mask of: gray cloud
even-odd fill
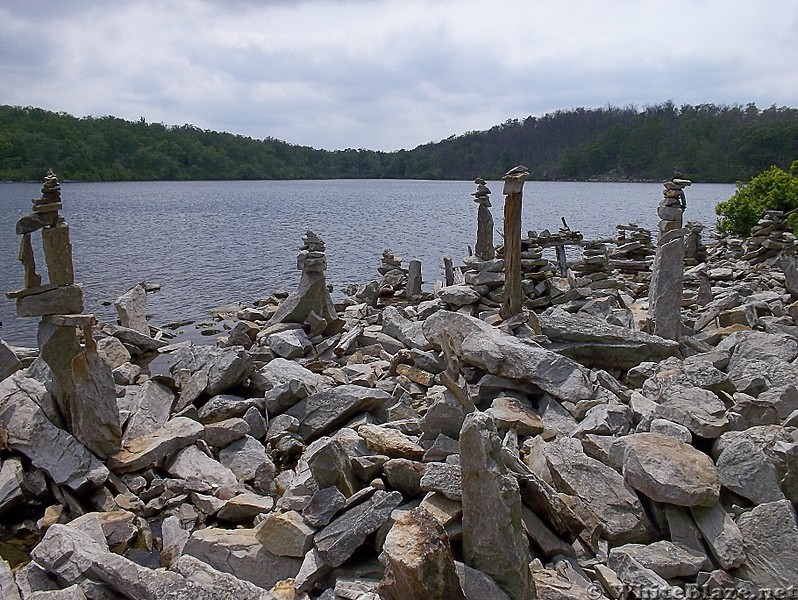
[[[677,0],[670,2],[609,0],[599,3],[583,0],[500,0],[489,5],[477,0],[386,0],[226,1],[201,0],[102,2],[9,0],[0,5],[0,103],[37,106],[78,115],[110,115],[201,127],[331,149],[357,147],[387,150],[406,148],[529,115],[582,106],[702,103],[798,105],[798,75],[793,66],[797,48],[798,5],[792,0],[773,0],[766,9],[743,0]]]

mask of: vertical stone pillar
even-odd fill
[[[683,214],[686,204],[683,188],[692,183],[678,175],[664,184],[663,199],[658,207],[659,223],[659,235],[649,293],[649,313],[654,322],[653,333],[666,339],[678,340],[681,334],[681,309],[683,289],[683,279],[685,252],[685,236],[690,230],[681,227]]]
[[[54,285],[71,285],[75,283],[73,266],[72,249],[69,234],[69,226],[63,219],[59,219],[54,227],[47,227],[42,230],[42,240],[45,258],[48,272],[49,282]]]
[[[445,280],[444,285],[446,286],[450,286],[454,284],[454,275],[453,262],[451,257],[445,254],[443,258],[444,268],[444,276]]]
[[[422,263],[418,260],[410,260],[408,268],[408,281],[405,292],[406,292],[406,298],[409,300],[415,297],[420,297],[422,293]]]
[[[506,197],[504,208],[504,243],[505,281],[504,296],[500,312],[502,318],[507,319],[520,312],[523,294],[521,283],[522,279],[521,270],[521,218],[523,185],[529,175],[528,169],[522,165],[512,168],[503,178],[504,184],[503,192]]]
[[[495,258],[495,249],[493,241],[493,233],[494,223],[491,211],[488,209],[491,207],[490,196],[490,191],[486,184],[485,179],[478,178],[474,181],[477,185],[477,190],[472,194],[474,201],[479,205],[477,216],[477,239],[475,249],[475,255],[479,258],[485,260],[490,260]]]

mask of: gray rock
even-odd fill
[[[363,544],[367,536],[381,527],[389,518],[392,512],[402,501],[402,495],[398,492],[388,493],[378,489],[369,499],[340,515],[323,529],[316,534],[314,543],[317,551],[322,560],[333,567],[340,566]]]
[[[228,348],[215,348],[211,346],[202,346],[193,345],[179,348],[173,355],[174,359],[169,372],[175,377],[184,368],[190,375],[203,370],[207,372],[208,380],[205,393],[211,396],[223,393],[243,383],[252,371],[252,358],[241,348],[236,347]]]
[[[314,373],[296,362],[282,358],[276,358],[269,362],[257,372],[253,379],[258,389],[267,391],[282,385],[289,386],[293,383],[293,389],[297,391],[303,387],[309,390],[317,392],[333,387],[334,383],[332,379],[326,376]],[[269,415],[279,414],[270,409]],[[285,406],[284,410],[289,406]]]
[[[687,578],[697,575],[706,560],[706,555],[691,552],[669,541],[659,541],[648,545],[628,544],[610,549],[608,564],[612,567],[618,560],[618,554],[627,554],[644,567],[652,570],[664,579]]]
[[[794,585],[798,578],[798,569],[795,559],[798,548],[798,524],[796,524],[796,512],[791,502],[786,499],[759,505],[738,518],[738,523],[744,542],[746,561],[741,570],[746,576],[764,588],[787,588]]]
[[[456,308],[477,303],[481,297],[480,293],[472,287],[467,285],[453,285],[440,288],[436,293],[439,298],[443,303]]]
[[[530,591],[529,565],[530,558],[528,542],[522,526],[521,509],[521,499],[517,482],[507,469],[501,455],[501,444],[493,419],[484,413],[473,412],[466,416],[460,436],[463,518],[463,552],[467,564],[491,576],[505,593],[515,600],[526,599]]]
[[[319,489],[314,492],[309,503],[305,507],[302,511],[302,516],[306,523],[312,527],[320,528],[328,525],[332,519],[344,506],[346,502],[346,496],[336,487],[332,486]]]
[[[624,543],[647,542],[651,537],[652,527],[635,492],[619,473],[600,462],[587,456],[577,440],[564,438],[544,446],[545,459],[556,487],[559,491],[579,497],[603,526],[603,536],[610,541]]]
[[[422,491],[431,491],[438,492],[450,499],[460,501],[462,496],[461,477],[461,469],[460,465],[451,464],[439,462],[429,462],[425,464],[424,473],[420,480],[419,484]]]
[[[20,600],[19,590],[14,580],[14,578],[8,563],[4,560],[0,558],[0,597],[1,597],[7,600]]]
[[[697,505],[710,506],[717,502],[720,491],[720,482],[718,472],[710,457],[689,445],[674,438],[655,433],[637,433],[620,438],[615,444],[621,447],[624,480],[632,487],[655,501],[683,506],[693,506]]]
[[[407,496],[414,497],[422,495],[420,482],[425,470],[425,463],[402,458],[389,460],[383,464],[383,473],[388,484],[392,488],[400,491]]]
[[[313,347],[306,333],[301,328],[297,328],[270,334],[267,339],[267,343],[272,351],[277,355],[286,359],[301,358]]]
[[[358,412],[366,412],[382,407],[390,397],[388,393],[375,389],[371,389],[353,385],[343,385],[332,389],[314,394],[300,401],[285,412],[297,418],[300,423],[299,435],[306,441],[311,441],[330,432],[344,423]]]
[[[171,390],[159,382],[150,379],[142,385],[136,397],[136,404],[126,426],[123,442],[126,443],[135,438],[152,433],[164,425],[169,419],[175,398]]]
[[[22,368],[22,363],[12,349],[2,340],[0,340],[0,381],[5,379],[15,372]]]
[[[276,556],[268,552],[256,538],[257,531],[253,529],[221,529],[213,527],[193,531],[184,549],[184,555],[190,555],[225,573],[229,573],[239,579],[250,582],[264,589],[269,589],[279,581],[295,577],[299,571],[302,561],[296,558]]]
[[[779,480],[774,464],[764,451],[747,438],[742,437],[727,445],[720,454],[716,463],[721,483],[724,487],[750,500],[755,504],[774,502],[784,499],[784,495],[780,489]]]
[[[514,429],[521,436],[537,435],[544,430],[543,423],[539,415],[530,407],[522,403],[518,399],[508,396],[503,396],[494,399],[486,413],[491,415],[498,429]]]
[[[0,426],[7,434],[6,447],[27,457],[35,467],[42,469],[57,485],[64,485],[76,492],[101,485],[109,475],[108,469],[74,437],[65,431],[54,426],[37,403],[46,392],[41,384],[25,377],[19,372],[0,382]]]
[[[274,600],[274,596],[265,590],[250,582],[239,579],[230,574],[215,569],[208,564],[192,556],[183,555],[179,558],[172,567],[174,571],[190,581],[196,583],[218,600]]]
[[[631,427],[633,414],[631,409],[626,405],[618,403],[611,403],[598,405],[588,410],[583,419],[572,433],[573,437],[580,437],[589,434],[605,436],[610,435],[626,435]]]
[[[723,569],[728,570],[742,565],[746,560],[746,556],[743,545],[744,541],[740,529],[720,504],[717,503],[711,507],[695,506],[690,509],[696,524],[713,555]]]
[[[258,407],[252,407],[247,410],[242,418],[249,425],[249,435],[259,440],[263,438],[266,434],[268,427],[261,411]]]
[[[24,483],[24,472],[22,461],[18,458],[13,456],[4,460],[0,469],[0,516],[6,515],[13,509],[21,504],[25,501],[22,486]]]
[[[139,332],[150,337],[150,331],[146,317],[147,303],[146,292],[144,288],[141,284],[137,284],[129,290],[115,301],[114,304],[119,320],[119,324],[123,327],[129,328]]]
[[[412,321],[403,316],[399,309],[392,306],[388,306],[383,310],[382,317],[383,321],[382,326],[382,331],[387,335],[398,340],[408,348],[423,350],[427,350],[432,347],[424,334],[422,327],[424,321]]]
[[[213,397],[199,409],[198,416],[201,422],[206,423],[216,422],[236,417],[242,417],[250,408],[262,406],[265,401],[261,398],[245,398],[241,396],[229,394],[220,394]]]
[[[692,435],[687,427],[665,419],[656,418],[651,421],[649,429],[650,432],[669,436],[688,444],[692,443]]]
[[[551,349],[588,366],[602,368],[612,367],[626,370],[644,361],[660,361],[671,356],[677,356],[679,352],[677,342],[608,323],[604,320],[585,315],[575,315],[559,310],[549,315],[539,315],[541,330],[552,342]]]
[[[206,424],[204,430],[204,440],[211,446],[217,448],[223,448],[250,433],[250,425],[242,418],[238,417],[234,417],[220,421]]]
[[[203,432],[203,426],[195,421],[185,417],[175,417],[153,433],[131,440],[115,455],[109,458],[107,462],[109,468],[116,473],[127,473],[143,469],[158,464],[166,458],[181,449],[191,445],[199,439]]]
[[[658,246],[654,262],[649,295],[649,311],[654,321],[654,333],[658,336],[673,340],[678,340],[681,334],[681,311],[684,271],[683,266],[685,249],[683,237],[678,237]]]
[[[141,353],[152,352],[158,350],[168,345],[166,341],[154,339],[140,332],[130,328],[110,324],[103,327],[103,333],[114,336],[124,343],[129,347],[133,347]]]
[[[496,582],[483,572],[472,568],[456,560],[455,565],[462,590],[467,600],[509,600],[509,598],[496,583]]]
[[[209,457],[196,446],[192,445],[177,452],[173,460],[166,467],[167,472],[174,477],[187,480],[194,479],[222,487],[236,488],[238,482],[236,476],[231,470],[215,460]]]
[[[447,338],[455,353],[467,364],[475,366],[495,375],[528,381],[558,398],[574,402],[590,398],[594,395],[586,369],[572,360],[536,345],[528,344],[481,321],[463,314],[446,311],[439,311],[424,321],[423,329],[427,338],[438,346]]]
[[[457,440],[466,413],[460,402],[447,390],[441,392],[442,388],[437,388],[437,392],[433,394],[431,389],[428,397],[434,398],[422,418],[421,427],[423,434],[423,439],[434,439],[441,434]]]
[[[66,588],[48,591],[38,591],[30,595],[25,597],[25,600],[86,600],[87,597],[81,588],[76,584],[75,584]]]
[[[652,415],[656,418],[663,418],[685,426],[696,436],[711,439],[719,437],[730,425],[725,415],[726,407],[714,393],[705,389],[676,386],[667,390]]]
[[[185,529],[181,526],[179,517],[172,515],[163,520],[161,524],[162,544],[159,560],[162,567],[170,568],[176,562],[181,555],[186,543],[190,536],[190,532]]]
[[[216,514],[219,519],[236,523],[252,523],[253,519],[258,515],[268,513],[274,508],[274,499],[269,496],[264,496],[252,493],[244,493],[236,496],[225,502]]]
[[[339,440],[327,437],[322,437],[309,445],[302,458],[306,463],[311,474],[319,489],[333,487],[337,489],[346,497],[351,496],[357,489],[357,484],[350,459],[343,445]]]
[[[259,471],[267,470],[273,479],[276,469],[274,464],[261,443],[247,435],[231,444],[219,452],[219,462],[232,471],[241,482],[254,480]]]
[[[423,508],[415,508],[399,516],[394,522],[386,537],[380,559],[385,565],[385,572],[380,585],[380,597],[389,600],[427,600],[431,598],[442,598],[454,600],[466,600],[461,589],[450,546],[443,526]]]
[[[396,429],[390,427],[370,424],[364,424],[358,428],[358,435],[363,438],[370,450],[377,454],[398,458],[407,458],[413,460],[420,460],[424,454],[424,449],[415,440]]]
[[[98,354],[103,358],[112,370],[117,368],[127,363],[131,360],[131,355],[123,343],[118,338],[111,336],[105,336],[96,341]]]
[[[617,574],[618,578],[624,583],[626,587],[637,590],[646,590],[645,593],[650,594],[654,597],[680,597],[677,594],[682,591],[671,587],[666,580],[661,577],[651,569],[645,567],[627,553],[620,553],[615,555],[618,557],[610,566]]]
[[[293,511],[268,514],[258,529],[256,537],[271,554],[278,556],[285,556],[301,558],[309,551],[313,544],[313,537],[315,530],[306,523],[298,512]]]

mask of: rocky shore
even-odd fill
[[[749,239],[701,240],[701,224],[683,224],[685,179],[666,181],[656,236],[634,224],[620,225],[613,239],[586,241],[564,222],[560,232],[526,232],[518,245],[520,311],[502,317],[511,247],[495,246],[488,188],[477,179],[476,252],[457,265],[445,256],[446,280],[423,292],[421,266],[384,251],[375,281],[349,289],[346,301],[333,303],[325,278],[325,241],[308,230],[298,253],[299,282],[292,293],[271,295],[249,307],[236,303],[213,313],[229,327],[209,345],[178,342],[146,319],[147,290],[138,284],[116,301],[119,322],[105,325],[83,312],[82,293],[72,274],[69,236],[56,176],[48,174],[42,196],[18,225],[25,286],[12,294],[20,315],[40,318],[38,351],[0,346],[0,588],[3,599],[433,599],[539,599],[725,597],[787,597],[798,583],[798,431],[798,271],[795,265],[796,242],[779,213],[767,213]],[[49,280],[38,274],[31,242],[33,234],[42,236]],[[564,246],[580,248],[581,259],[565,261]]]

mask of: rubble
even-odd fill
[[[682,224],[684,179],[666,182],[656,260],[649,233],[633,225],[618,226],[616,240],[586,240],[567,227],[521,238],[522,309],[504,320],[499,314],[504,288],[503,247],[494,248],[486,230],[489,199],[484,181],[477,180],[478,248],[433,295],[420,292],[420,270],[386,251],[373,292],[333,303],[324,279],[324,242],[310,231],[303,239],[298,290],[252,308],[239,304],[223,313],[236,323],[214,345],[171,345],[141,310],[141,285],[120,298],[120,324],[99,324],[79,307],[57,178],[48,173],[41,200],[18,222],[25,287],[13,297],[23,313],[41,317],[38,359],[0,343],[0,512],[3,541],[0,582],[3,597],[268,598],[617,598],[629,586],[683,595],[695,588],[744,592],[792,586],[798,534],[794,505],[798,498],[797,310],[783,270],[793,248],[776,215],[766,215],[750,239],[702,246],[700,224]],[[49,281],[37,272],[31,237],[42,229]],[[552,263],[543,252],[567,246],[582,252],[577,261]],[[678,241],[683,246],[670,256],[662,248]]]

